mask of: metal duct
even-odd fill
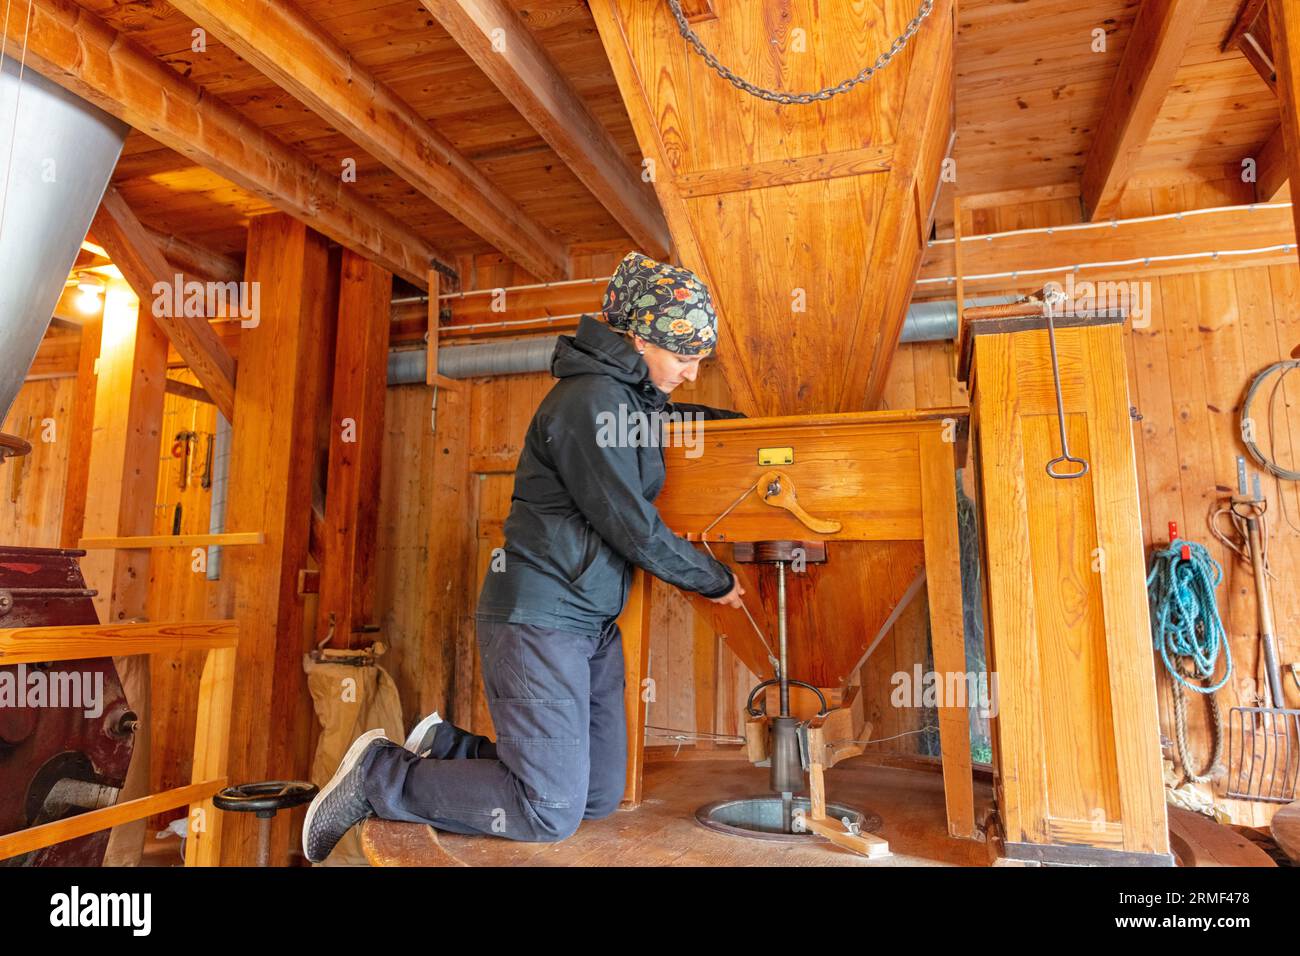
[[[0,423],[5,419],[31,366],[121,150],[129,127],[8,57],[0,66],[0,262],[5,263],[0,275]]]
[[[548,337],[525,339],[442,348],[438,349],[438,373],[451,378],[461,379],[475,377],[525,373],[549,370],[552,356],[559,336]],[[388,363],[388,385],[425,383],[426,379],[426,351],[421,349],[390,352]]]
[[[909,307],[900,339],[902,343],[951,340],[957,336],[957,300],[944,300],[915,303]],[[1020,295],[983,297],[966,300],[966,307],[1007,304],[1019,300]]]
[[[457,379],[549,371],[551,358],[559,335],[553,336],[441,348],[438,352],[438,374]],[[957,334],[957,312],[955,300],[916,303],[909,308],[901,338],[904,343],[950,340]],[[419,384],[426,382],[426,353],[424,349],[389,352],[388,385]],[[967,307],[1003,304],[1017,301],[1019,296],[993,296],[967,300]]]

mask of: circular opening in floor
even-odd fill
[[[708,829],[727,834],[776,842],[800,842],[823,839],[811,831],[785,832],[782,823],[782,800],[779,794],[766,795],[719,801],[701,807],[695,812],[696,821]],[[835,803],[827,803],[826,810],[827,817],[857,832],[879,830],[883,822],[878,815]],[[810,813],[810,800],[806,797],[795,797],[792,801],[792,810],[796,816]]]

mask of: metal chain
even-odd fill
[[[933,0],[922,0],[917,14],[886,51],[879,56],[874,64],[865,68],[858,74],[836,85],[813,92],[792,93],[759,87],[742,78],[720,62],[706,47],[688,23],[681,7],[681,0],[666,0],[677,22],[681,35],[715,72],[739,89],[761,99],[788,105],[798,104],[803,105],[830,99],[834,96],[849,91],[889,64],[916,32],[933,7]]]

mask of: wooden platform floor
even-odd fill
[[[481,866],[986,866],[989,860],[985,843],[951,839],[946,834],[942,779],[936,772],[869,765],[863,758],[850,759],[826,772],[828,800],[880,815],[884,822],[879,834],[890,842],[892,856],[871,861],[813,837],[805,844],[773,843],[712,832],[693,819],[696,808],[720,799],[767,793],[767,772],[728,752],[683,750],[675,756],[672,748],[656,748],[647,761],[642,805],[598,821],[585,821],[571,838],[556,844],[519,843],[498,838],[439,833],[441,848],[464,864]],[[992,802],[988,786],[976,783],[976,808]]]

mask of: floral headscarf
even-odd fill
[[[639,252],[631,252],[622,261],[607,286],[602,305],[602,311],[609,325],[615,330],[634,333],[649,342],[678,354],[707,356],[716,348],[717,320],[708,288],[693,272],[657,261]]]

